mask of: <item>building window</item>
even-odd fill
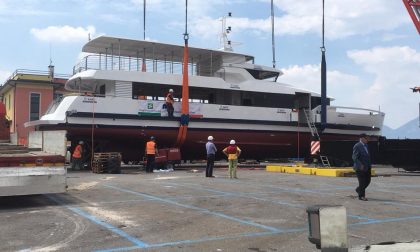
[[[40,94],[36,93],[31,93],[30,96],[30,121],[39,120],[40,112]]]

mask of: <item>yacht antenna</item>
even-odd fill
[[[229,11],[228,16],[223,16],[221,20],[222,22],[222,31],[221,36],[222,50],[227,51],[233,51],[232,44],[230,40],[228,39],[227,34],[228,34],[232,31],[231,26],[226,27],[226,20],[228,17],[232,17],[232,13],[230,12]]]
[[[326,95],[327,91],[327,72],[326,74],[327,69],[325,54],[326,50],[324,42],[324,36],[325,24],[324,19],[325,19],[324,15],[325,9],[324,4],[325,0],[322,0],[322,44],[321,51],[322,55],[321,66],[321,132],[324,131],[327,125],[327,115],[326,111],[327,99]]]
[[[276,68],[275,50],[275,40],[274,35],[275,37],[274,30],[274,9],[273,0],[271,0],[271,17],[272,33],[272,47],[273,59],[272,64],[273,62],[273,68]]]

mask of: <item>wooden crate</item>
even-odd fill
[[[112,157],[117,158],[120,160],[121,160],[121,154],[118,152],[97,152],[99,153],[94,153],[92,167],[92,172],[97,173],[102,173],[106,171],[107,171],[108,159]]]

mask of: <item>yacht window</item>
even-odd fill
[[[170,85],[166,85],[150,83],[145,83],[135,82],[133,83],[132,84],[132,98],[135,99],[159,100],[165,100],[165,98],[167,94],[169,89],[173,89],[175,94],[174,96],[176,102],[179,96],[181,96],[181,88],[177,86]]]
[[[242,100],[242,105],[247,106],[252,106],[252,100],[250,98],[246,98]]]
[[[99,94],[101,95],[105,95],[106,89],[106,88],[105,84],[104,84],[100,86],[99,90]]]
[[[246,70],[256,79],[260,80],[271,79],[269,78],[277,79],[277,78],[279,75],[279,73],[277,72],[264,71],[260,70],[250,69],[244,69]]]
[[[194,87],[189,87],[189,102],[199,103],[225,105],[253,106],[256,107],[285,108],[293,109],[294,107],[295,95],[291,94],[268,93],[221,89]],[[133,99],[143,99],[164,101],[169,88],[174,90],[174,97],[175,101],[181,101],[182,91],[182,86],[167,85],[151,83],[142,83],[138,82],[133,84]],[[312,97],[312,107],[314,107],[321,102],[319,97]]]
[[[321,97],[311,97],[311,107],[314,108],[321,105]],[[330,105],[330,101],[331,100],[327,99],[327,105]]]

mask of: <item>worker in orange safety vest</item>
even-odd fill
[[[166,96],[166,97],[165,101],[168,114],[168,117],[172,118],[173,117],[174,109],[174,100],[173,93],[174,93],[173,89],[169,89],[169,93]]]
[[[81,170],[83,167],[82,161],[83,147],[84,142],[83,141],[79,141],[79,143],[75,148],[72,155],[72,170]]]
[[[146,158],[147,156],[146,171],[148,173],[153,173],[153,171],[155,168],[155,158],[158,154],[158,151],[154,136],[151,136],[149,141],[146,143],[145,150]]]

